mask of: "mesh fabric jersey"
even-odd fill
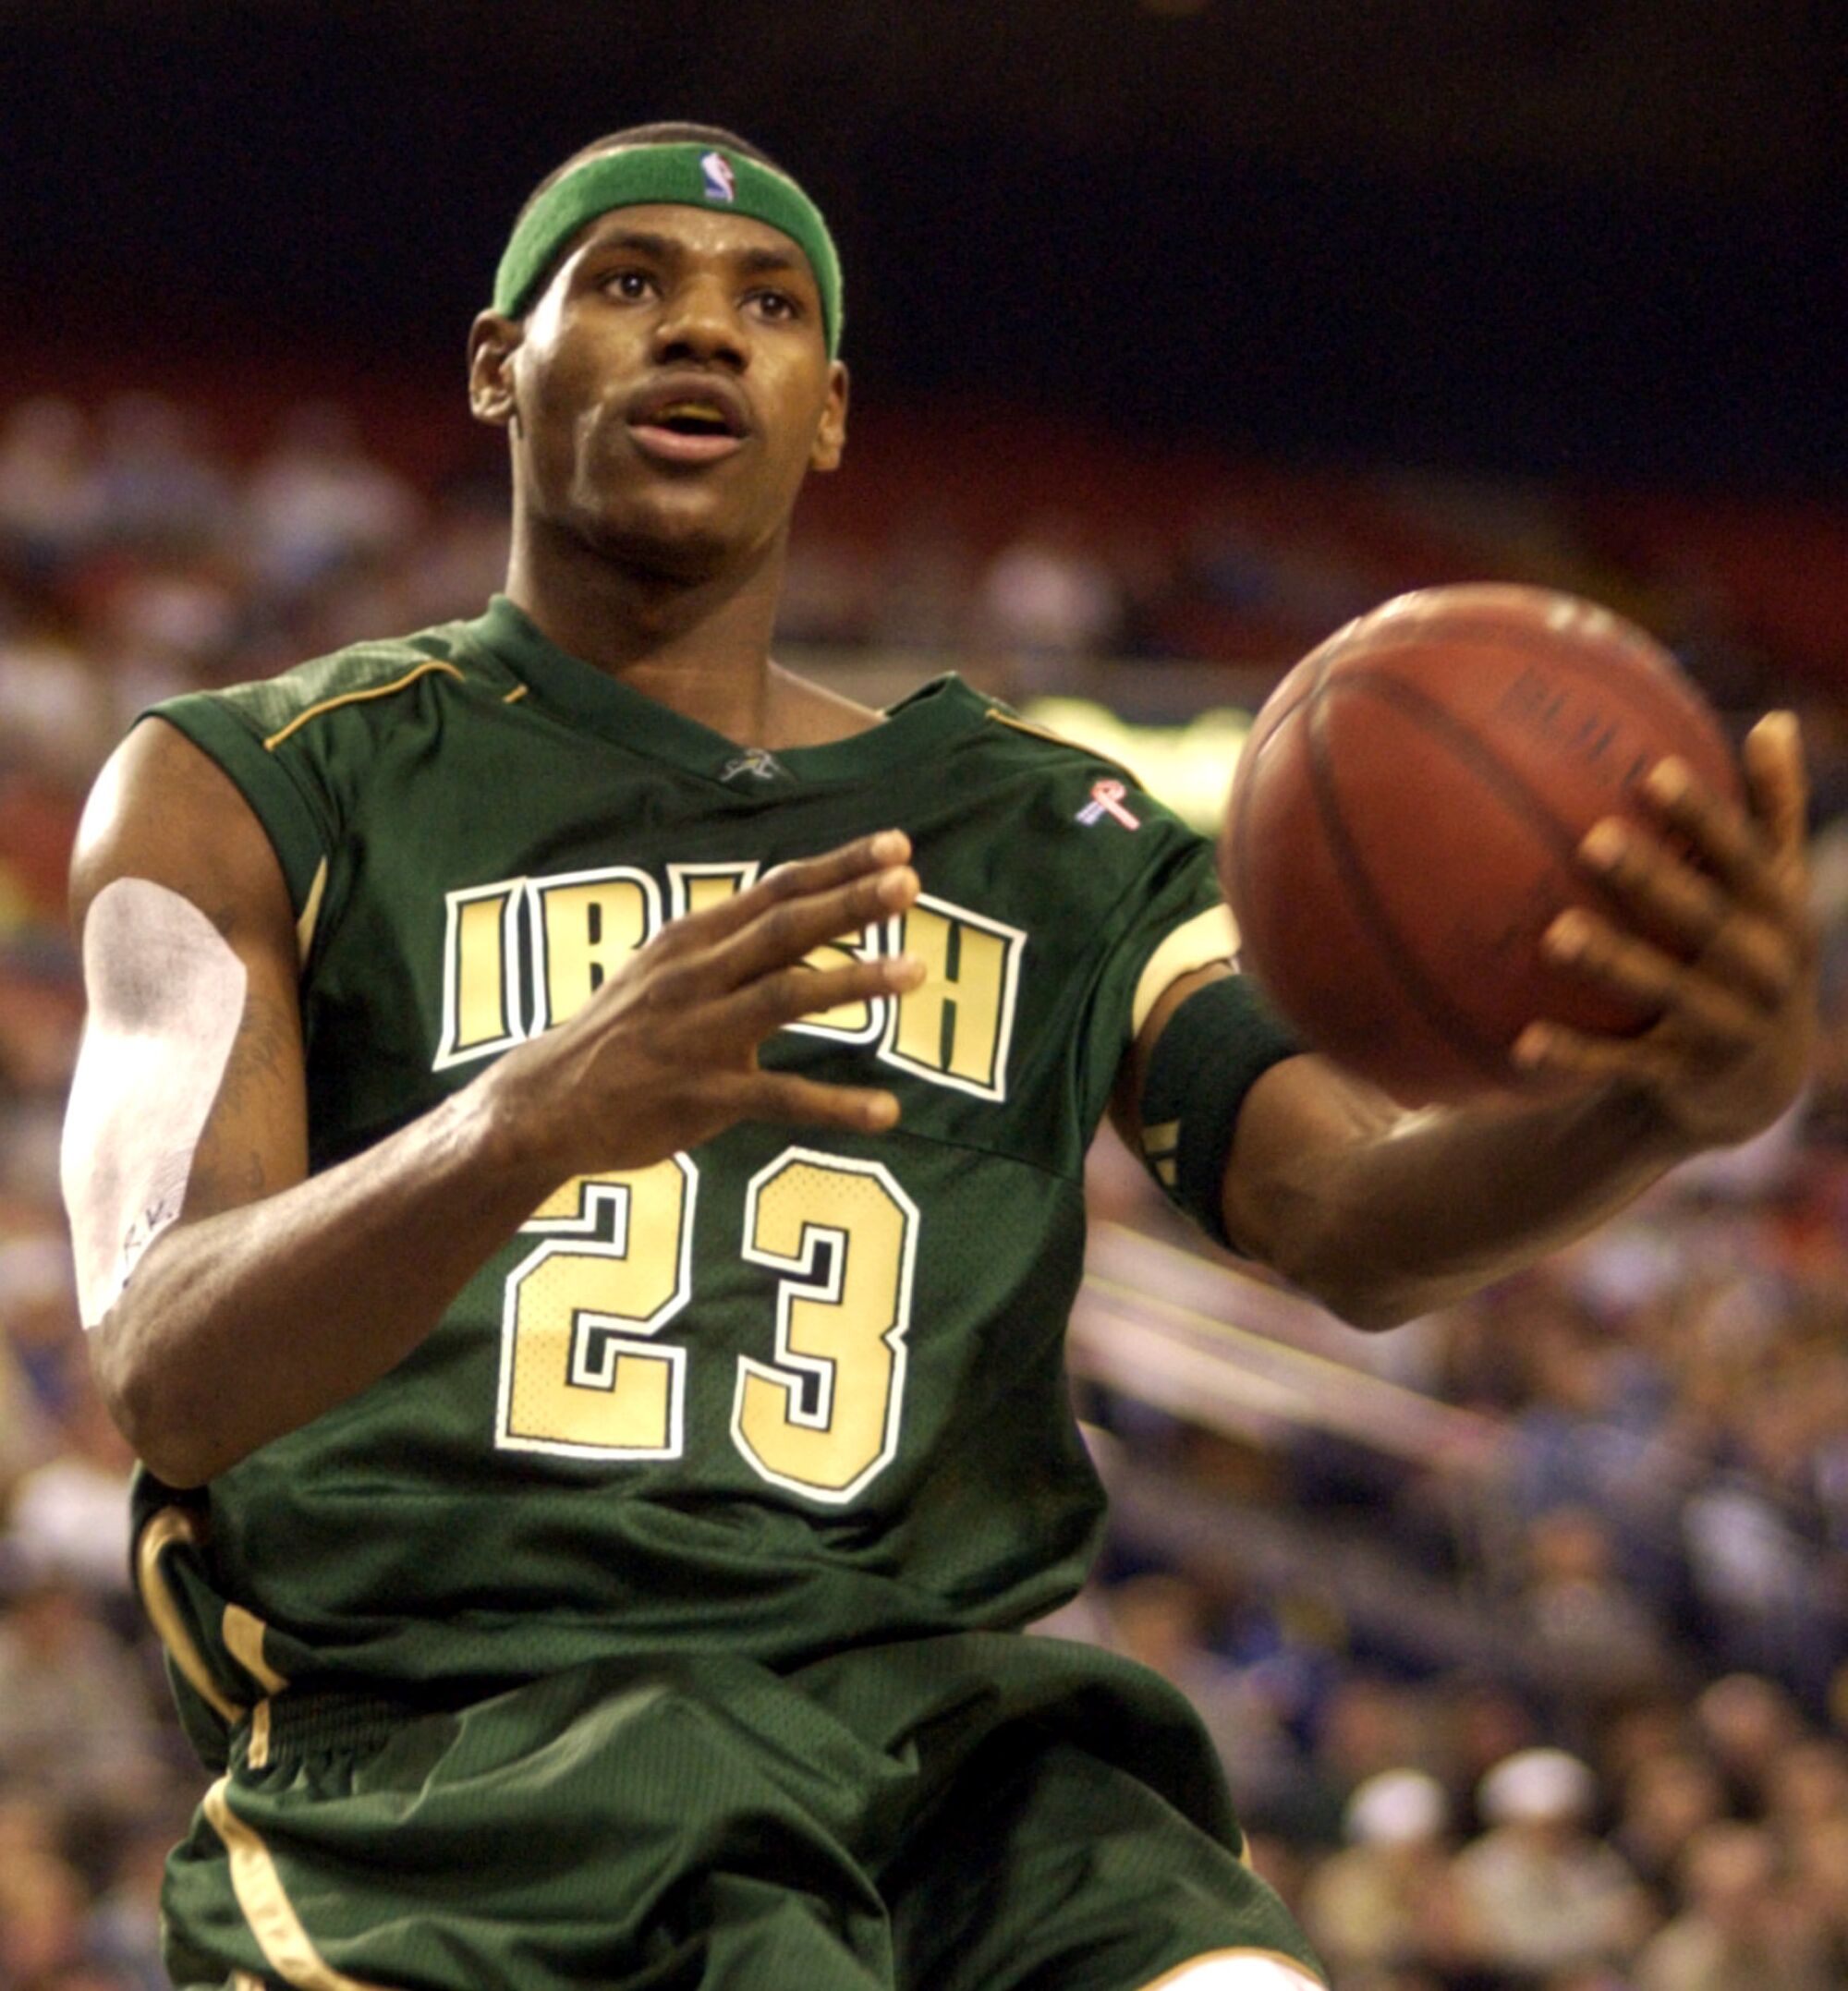
[[[748,1123],[643,1172],[567,1182],[480,1268],[417,1352],[362,1393],[181,1499],[142,1475],[138,1518],[166,1516],[151,1557],[199,1674],[179,1690],[196,1742],[222,1761],[225,1714],[287,1682],[465,1697],[595,1659],[723,1649],[783,1669],[876,1640],[1026,1623],[1074,1592],[1092,1550],[1103,1502],[1068,1404],[1061,1346],[1083,1258],[1082,1160],[1150,988],[1228,948],[1209,845],[1135,787],[1093,792],[1121,771],[1033,731],[954,677],[932,683],[852,739],[771,755],[742,748],[563,653],[500,599],[481,619],[347,650],[261,685],[178,699],[158,709],[231,775],[271,835],[299,917],[312,1168],[330,1167],[429,1110],[519,1039],[564,1021],[665,920],[739,889],[771,867],[894,824],[910,834],[924,894],[912,911],[841,945],[924,955],[924,989],[786,1028],[763,1049],[767,1066],[895,1090],[903,1123],[875,1138]]]

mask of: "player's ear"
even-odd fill
[[[845,448],[849,382],[847,369],[843,362],[834,361],[831,363],[828,396],[811,451],[810,468],[817,471],[831,471],[838,467]]]
[[[468,342],[468,393],[473,418],[486,425],[505,427],[512,421],[516,411],[512,360],[525,335],[522,322],[492,311],[481,312],[473,322]]]

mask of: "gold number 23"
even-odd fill
[[[833,1504],[854,1499],[892,1460],[898,1441],[918,1220],[917,1208],[884,1166],[790,1147],[752,1179],[746,1193],[743,1257],[778,1273],[772,1358],[738,1357],[731,1428],[733,1443],[767,1481]],[[687,1349],[656,1337],[692,1298],[691,1245],[699,1172],[690,1159],[679,1155],[644,1171],[565,1183],[523,1228],[541,1240],[509,1275],[505,1288],[496,1439],[500,1448],[611,1461],[672,1460],[684,1451]]]

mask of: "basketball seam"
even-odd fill
[[[1247,768],[1242,764],[1240,773],[1249,772],[1251,778],[1240,781],[1234,831],[1233,860],[1238,898],[1245,904],[1251,904],[1252,887],[1246,831],[1256,785],[1255,761]],[[1313,706],[1328,676],[1331,659],[1324,659],[1313,674],[1306,689],[1269,724],[1262,746],[1278,737],[1285,722],[1307,706],[1313,713]]]
[[[1429,728],[1508,805],[1512,806],[1550,846],[1556,857],[1570,869],[1576,869],[1580,834],[1561,821],[1538,793],[1485,741],[1426,692],[1382,670],[1361,666],[1343,674],[1343,685],[1365,687]],[[1613,912],[1622,913],[1623,904],[1616,892],[1594,874],[1587,872],[1580,882]]]
[[[1507,1050],[1454,1006],[1404,945],[1366,871],[1360,854],[1342,816],[1323,715],[1329,700],[1317,698],[1307,714],[1310,783],[1330,850],[1353,906],[1388,965],[1399,977],[1401,990],[1425,1023],[1444,1039],[1463,1039],[1451,1047],[1465,1052],[1469,1062],[1498,1084],[1509,1082]],[[1344,686],[1366,674],[1349,670],[1341,680]]]

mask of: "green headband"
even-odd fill
[[[819,209],[792,179],[755,160],[696,142],[628,146],[593,157],[561,178],[534,201],[517,225],[497,268],[493,309],[508,318],[521,315],[563,245],[591,219],[622,207],[660,203],[726,209],[773,226],[794,239],[808,256],[820,290],[830,358],[838,354],[842,320],[842,281],[837,251]]]

